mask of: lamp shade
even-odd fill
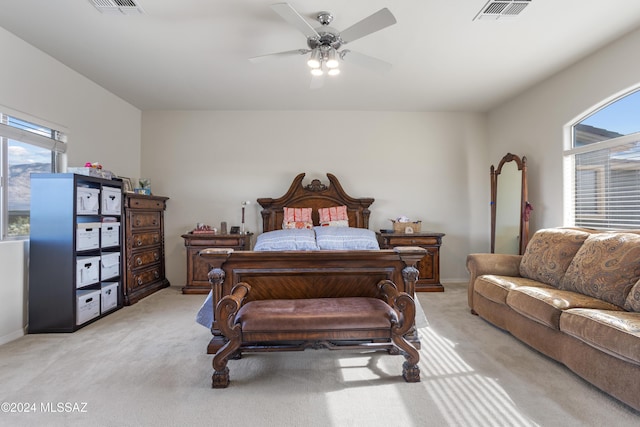
[[[321,64],[321,54],[319,49],[315,47],[311,52],[310,56],[307,62],[307,64],[310,68],[315,69],[316,69],[320,68]]]
[[[339,63],[336,49],[332,48],[328,51],[328,58],[327,56],[326,66],[331,69],[337,68],[339,65]]]

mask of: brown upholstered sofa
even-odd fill
[[[470,254],[467,259],[470,281],[468,291],[468,302],[472,312],[501,328],[542,353],[562,363],[578,375],[636,410],[640,410],[640,232],[603,232],[574,228],[556,228],[537,231],[528,244],[524,255],[486,254]]]

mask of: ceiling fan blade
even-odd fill
[[[383,73],[390,71],[392,67],[392,64],[371,56],[349,50],[343,50],[341,54],[345,62],[351,62],[355,64],[378,72]]]
[[[249,61],[253,63],[259,63],[269,59],[274,59],[274,58],[291,56],[298,55],[303,55],[311,51],[308,49],[298,49],[294,50],[286,51],[256,56],[256,57],[249,58]]]
[[[308,21],[301,16],[294,8],[287,3],[277,3],[270,6],[277,13],[286,21],[291,25],[295,27],[307,37],[319,37],[319,36],[315,29],[310,25]]]
[[[320,89],[324,84],[324,75],[318,76],[312,76],[310,85],[310,89],[314,90],[316,89]]]
[[[397,22],[394,16],[387,8],[384,8],[351,26],[340,33],[340,36],[344,43],[348,43],[385,28],[396,23]]]

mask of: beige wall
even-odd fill
[[[68,133],[68,166],[82,166],[87,161],[100,162],[108,169],[125,176],[139,176],[140,159],[141,112],[52,58],[0,28],[0,51],[2,55],[2,65],[0,69],[0,109],[24,117],[32,118]],[[20,242],[0,242],[3,246],[0,252],[0,307],[0,342],[20,336],[27,320],[26,311],[27,277],[24,273],[27,246]]]
[[[259,209],[255,202],[258,197],[282,197],[298,172],[305,172],[307,180],[319,178],[325,181],[327,171],[336,175],[347,192],[354,197],[374,197],[370,229],[390,228],[389,219],[402,215],[422,220],[424,229],[446,233],[443,243],[441,261],[441,275],[444,280],[464,280],[467,274],[464,261],[468,252],[487,250],[489,185],[484,116],[480,114],[444,113],[281,111],[277,112],[251,112],[147,111],[143,113],[142,173],[151,180],[153,193],[169,196],[166,219],[167,275],[173,286],[183,286],[186,276],[184,243],[180,236],[200,221],[217,227],[223,221],[240,226],[240,201],[251,200],[247,215],[247,229],[261,232]]]
[[[562,71],[493,110],[488,117],[490,157],[493,164],[497,165],[503,155],[509,152],[527,157],[529,173],[529,198],[534,208],[531,219],[532,230],[563,225],[563,172],[562,167],[563,127],[615,94],[640,84],[640,59],[637,54],[640,43],[640,30],[631,33],[581,61]]]
[[[100,162],[106,168],[124,176],[138,176],[140,166],[141,111],[137,109],[45,54],[0,28],[0,50],[2,54],[0,73],[0,108],[7,107],[15,112],[22,112],[54,126],[58,126],[68,132],[68,155],[67,162],[69,166],[82,166],[86,162]]]

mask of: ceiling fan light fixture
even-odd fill
[[[336,49],[332,48],[328,51],[327,57],[326,66],[331,69],[335,69],[339,66],[338,55]]]
[[[332,68],[328,70],[328,75],[331,76],[336,76],[340,74],[340,69],[338,68]]]
[[[312,50],[309,58],[307,62],[308,66],[313,69],[317,69],[321,67],[321,54],[320,50],[316,48]]]
[[[314,76],[321,76],[323,75],[323,71],[322,68],[312,68],[311,70],[311,74]]]

